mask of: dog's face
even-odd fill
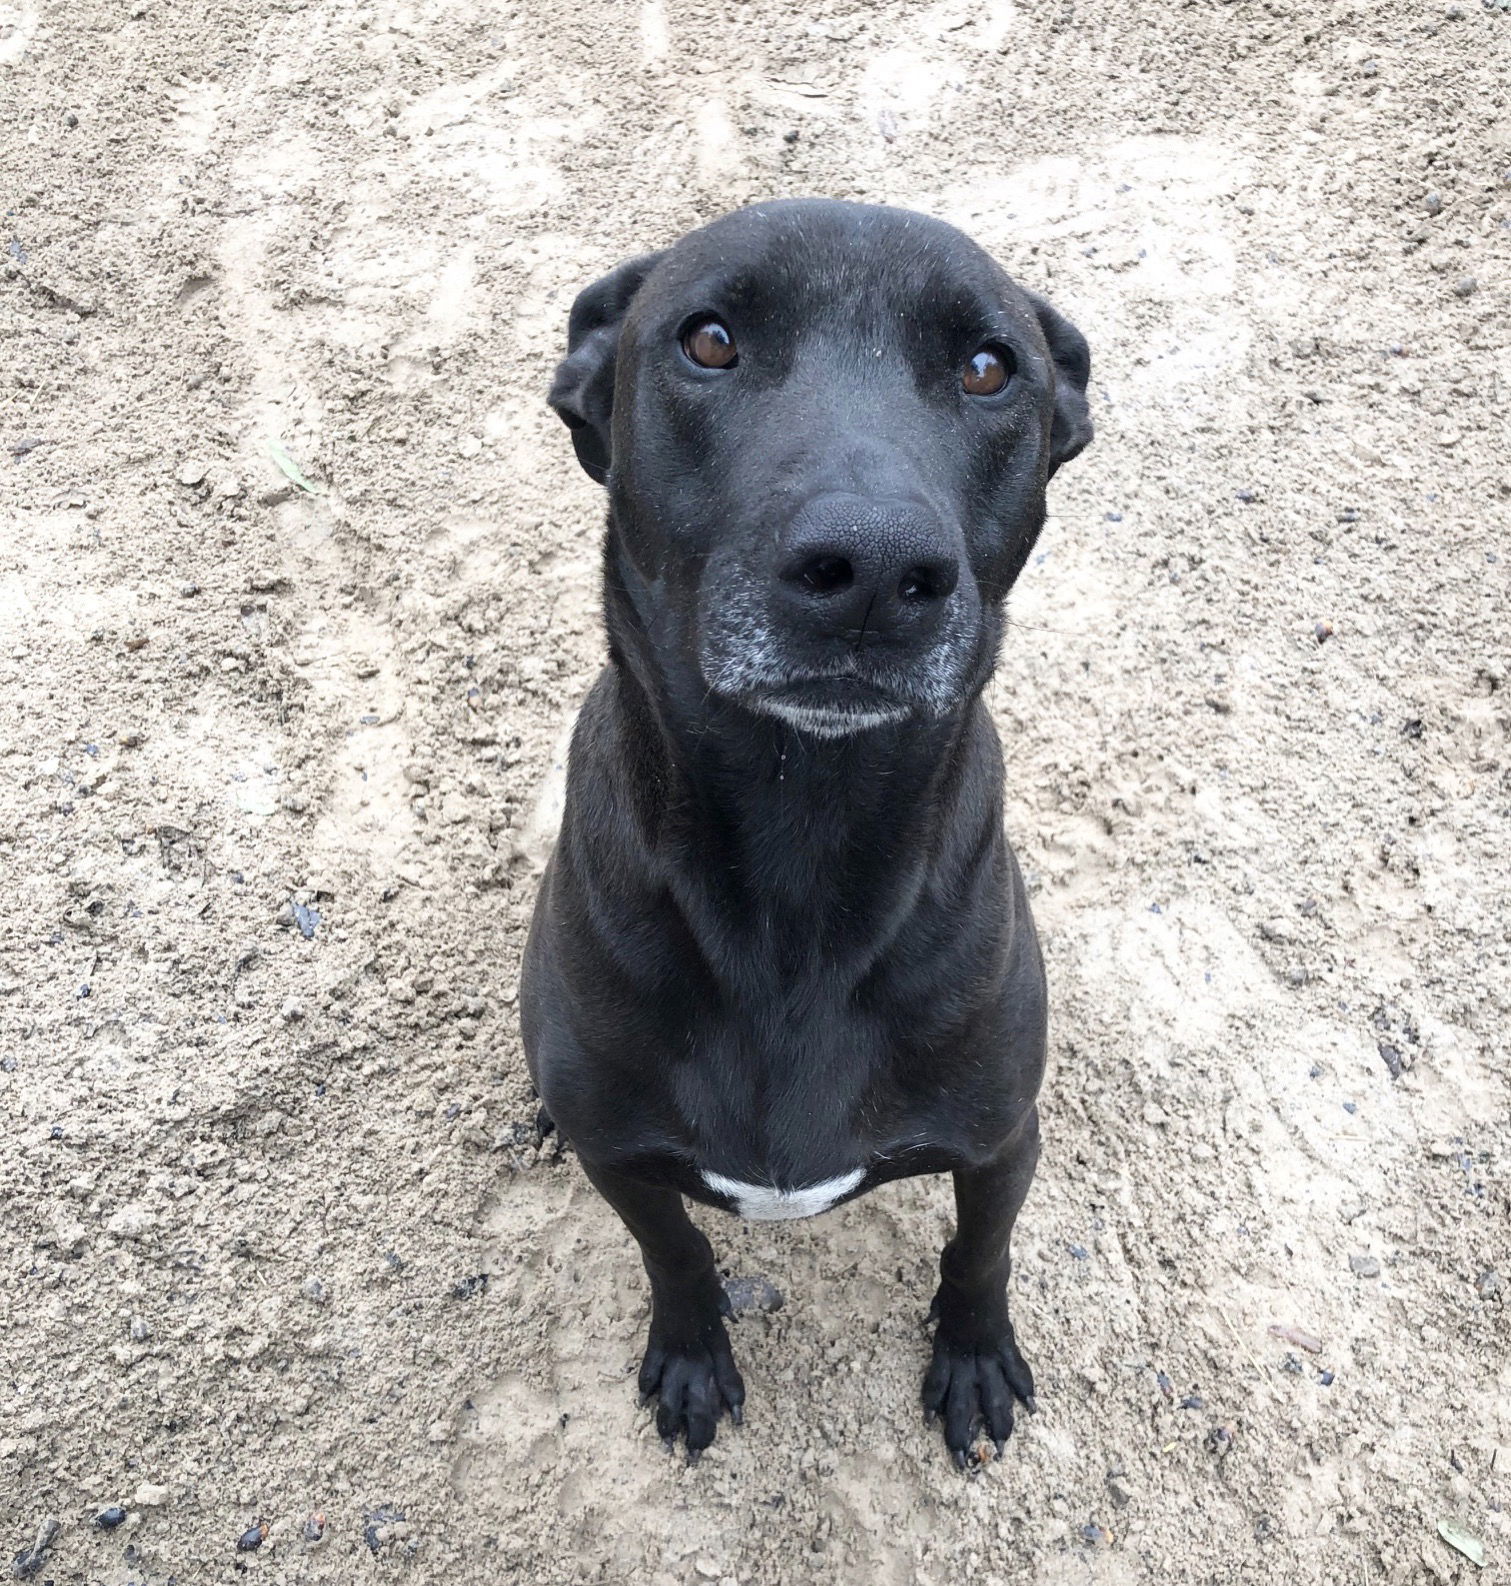
[[[996,658],[1004,599],[1043,524],[1046,480],[1092,438],[1085,396],[1090,361],[1085,339],[1047,303],[1015,285],[979,247],[949,225],[907,211],[805,199],[754,206],[718,220],[663,252],[631,260],[578,296],[550,402],[570,427],[582,466],[608,488],[634,610],[659,651],[706,691],[819,736],[842,736],[919,714],[948,716],[980,689]]]

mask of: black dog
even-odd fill
[[[1001,748],[979,695],[997,659],[1005,598],[1044,523],[1046,480],[1090,441],[1084,338],[953,227],[904,211],[821,200],[751,206],[616,270],[577,297],[550,402],[570,428],[581,465],[610,491],[603,594],[611,660],[585,701],[572,744],[564,825],[537,903],[521,995],[524,1039],[537,1089],[597,1187],[640,1243],[653,1299],[640,1391],[659,1397],[658,1430],[701,1452],[726,1406],[738,1423],[744,1394],[722,1318],[728,1312],[710,1244],[687,1217],[683,1195],[757,1219],[810,1216],[898,1176],[952,1171],[958,1228],[943,1253],[924,1403],[961,1465],[978,1422],[1000,1448],[1012,1429],[1014,1396],[1033,1409],[1033,1383],[1008,1317],[1009,1237],[1035,1168],[1047,1015],[1043,966],[1020,874],[1003,832]]]

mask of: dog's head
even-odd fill
[[[724,217],[662,252],[633,259],[580,293],[570,316],[568,356],[558,369],[549,401],[570,428],[581,465],[611,491],[611,521],[635,618],[691,686],[821,736],[841,736],[920,714],[949,716],[980,688],[995,661],[1005,597],[1043,524],[1046,480],[1092,439],[1086,399],[1090,355],[1084,337],[1045,301],[1018,286],[976,244],[947,224],[902,210],[817,200],[763,203]]]

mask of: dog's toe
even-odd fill
[[[727,1411],[736,1426],[743,1422],[744,1387],[721,1323],[716,1334],[710,1329],[698,1342],[684,1346],[651,1339],[638,1380],[642,1405],[656,1399],[655,1421],[658,1434],[671,1447],[681,1438],[692,1461],[714,1441],[719,1417]]]
[[[1015,1399],[1032,1407],[1032,1376],[1009,1332],[1007,1338],[983,1347],[936,1332],[932,1355],[921,1393],[927,1424],[942,1416],[946,1446],[958,1467],[965,1468],[977,1437],[984,1434],[1000,1455],[1014,1428]]]

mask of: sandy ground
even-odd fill
[[[5,1563],[56,1518],[38,1581],[495,1583],[1414,1582],[1511,1580],[1511,1062],[1511,618],[1509,14],[1473,0],[1126,6],[1114,0],[788,5],[0,0],[0,1543]],[[567,1158],[537,1149],[513,1006],[522,936],[557,797],[562,732],[603,654],[594,578],[602,503],[542,400],[575,289],[611,264],[748,199],[805,192],[905,203],[962,223],[1091,336],[1098,443],[1059,479],[993,699],[1009,752],[1009,823],[1046,940],[1055,1022],[1043,1165],[1020,1227],[1014,1306],[1042,1403],[1000,1462],[961,1477],[915,1409],[947,1185],[919,1179],[800,1226],[708,1221],[733,1273],[768,1275],[788,1302],[735,1330],[751,1412],[695,1469],[664,1455],[631,1391],[646,1298],[633,1248]],[[1441,1539],[1444,1520],[1483,1540],[1481,1571]],[[274,466],[272,441],[318,486],[307,495]]]

